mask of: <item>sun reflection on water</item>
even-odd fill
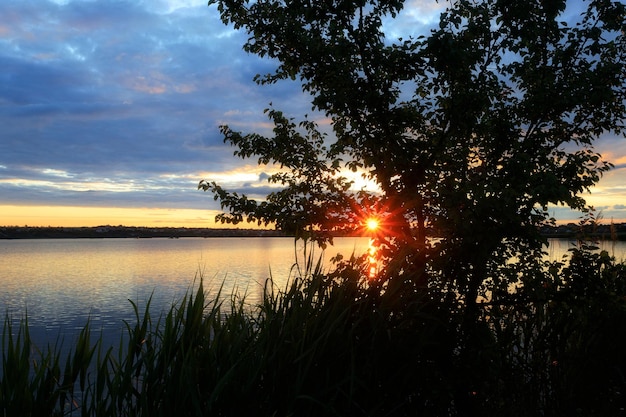
[[[368,277],[370,281],[376,278],[378,274],[378,270],[379,266],[378,263],[377,248],[375,244],[375,240],[370,238],[369,242],[367,255],[368,267]]]

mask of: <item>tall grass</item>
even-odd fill
[[[558,272],[560,287],[542,301],[486,306],[470,337],[461,331],[458,306],[421,294],[388,287],[385,291],[373,291],[362,278],[367,273],[354,264],[338,273],[326,274],[310,257],[305,268],[280,290],[268,279],[260,304],[252,306],[236,294],[205,299],[202,279],[179,301],[157,318],[150,314],[150,303],[143,309],[130,302],[135,315],[116,346],[106,346],[87,323],[65,356],[60,341],[40,349],[32,344],[26,317],[17,323],[10,317],[5,318],[2,343],[2,371],[0,375],[0,409],[3,416],[449,416],[619,415],[624,413],[626,333],[622,324],[626,316],[625,266],[583,252],[578,259]],[[584,279],[588,285],[577,285]]]

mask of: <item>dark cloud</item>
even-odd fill
[[[233,157],[231,148],[224,144],[218,128],[219,124],[227,123],[249,131],[266,122],[261,110],[271,101],[307,106],[297,86],[287,84],[266,88],[256,86],[252,81],[253,75],[270,71],[273,63],[242,52],[241,47],[245,35],[223,25],[215,9],[211,9],[203,2],[187,7],[176,8],[173,2],[97,1],[70,1],[64,4],[27,0],[13,0],[0,3],[0,13],[4,18],[0,28],[0,125],[4,126],[0,145],[0,200],[4,203],[30,203],[49,204],[179,207],[198,207],[211,200],[195,189],[202,172],[232,170],[244,162]],[[88,189],[91,183],[105,189]]]
[[[88,1],[2,0],[0,4],[0,185],[0,203],[136,207],[218,208],[212,198],[196,189],[199,179],[221,172],[234,172],[257,160],[241,161],[233,156],[233,148],[223,143],[218,126],[224,123],[244,132],[268,133],[267,120],[262,111],[269,103],[297,118],[311,112],[309,100],[296,83],[283,82],[272,86],[258,86],[252,82],[253,75],[271,72],[277,63],[244,53],[241,48],[247,35],[222,25],[216,7],[207,7],[206,0],[102,0]],[[432,19],[422,18],[426,11],[438,14],[438,8],[430,9],[418,0],[407,2],[407,8],[420,13],[407,13],[405,18],[388,23],[398,31],[432,24]],[[233,183],[233,190],[259,198],[273,190],[266,185],[267,174],[262,173],[258,182],[246,178],[247,186]]]

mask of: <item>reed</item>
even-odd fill
[[[427,295],[389,287],[384,291],[373,291],[362,278],[367,273],[355,262],[334,273],[325,273],[312,256],[284,289],[276,288],[271,278],[266,283],[261,304],[249,306],[244,295],[233,294],[206,300],[202,276],[181,300],[157,317],[150,313],[150,302],[142,309],[131,301],[135,317],[127,325],[116,346],[106,346],[87,323],[64,356],[62,339],[39,350],[30,339],[27,316],[18,321],[7,316],[4,321],[0,381],[0,407],[3,416],[346,416],[467,415],[554,416],[568,414],[617,415],[624,402],[626,362],[621,353],[626,346],[626,337],[619,320],[626,319],[626,267],[602,256],[581,252],[574,262],[558,271],[559,289],[544,299],[524,304],[491,306],[481,315],[471,338],[461,332],[460,308]],[[583,386],[598,397],[584,396]],[[584,382],[592,377],[595,385]]]

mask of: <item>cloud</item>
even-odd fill
[[[383,22],[383,29],[387,36],[389,41],[395,41],[400,38],[415,37],[429,31],[438,21],[439,16],[446,8],[450,3],[446,0],[438,1],[438,2],[427,0],[409,0],[405,2],[403,9],[396,18],[386,17]]]
[[[233,156],[233,149],[223,142],[218,125],[227,124],[237,130],[270,134],[272,126],[262,111],[272,102],[274,107],[296,118],[311,112],[310,100],[297,83],[285,82],[261,87],[251,81],[255,75],[271,72],[277,63],[241,51],[247,35],[222,24],[215,6],[207,7],[206,0],[54,0],[3,0],[0,4],[0,108],[0,201],[4,204],[36,204],[86,206],[218,208],[212,197],[195,189],[200,179],[218,180],[233,190],[258,198],[273,190],[267,184],[267,169],[253,165],[256,160],[241,160]],[[413,0],[407,2],[398,19],[384,22],[393,36],[427,30],[447,3]],[[624,195],[620,180],[623,176],[625,145],[618,145],[617,138],[607,137],[599,148],[620,168],[602,178],[601,196]]]
[[[7,18],[1,30],[4,35],[0,44],[0,65],[3,69],[0,87],[0,122],[3,126],[3,140],[0,144],[0,163],[24,182],[5,183],[1,197],[32,200],[31,186],[47,189],[45,196],[56,197],[67,191],[70,199],[87,197],[72,189],[83,187],[78,178],[106,177],[113,183],[124,183],[128,177],[158,182],[161,174],[198,172],[208,166],[225,169],[240,163],[223,143],[217,125],[224,122],[240,126],[258,126],[265,121],[262,110],[270,100],[285,100],[296,91],[293,86],[261,90],[251,81],[254,74],[269,70],[269,63],[241,51],[242,35],[227,28],[219,21],[216,10],[208,8],[204,2],[112,2],[98,1],[38,2],[21,0],[2,2],[0,13]],[[71,180],[61,186],[41,176],[44,169],[68,172]],[[196,179],[186,186],[195,191]],[[119,193],[117,199],[135,199]],[[97,199],[106,198],[108,192],[102,192]]]

